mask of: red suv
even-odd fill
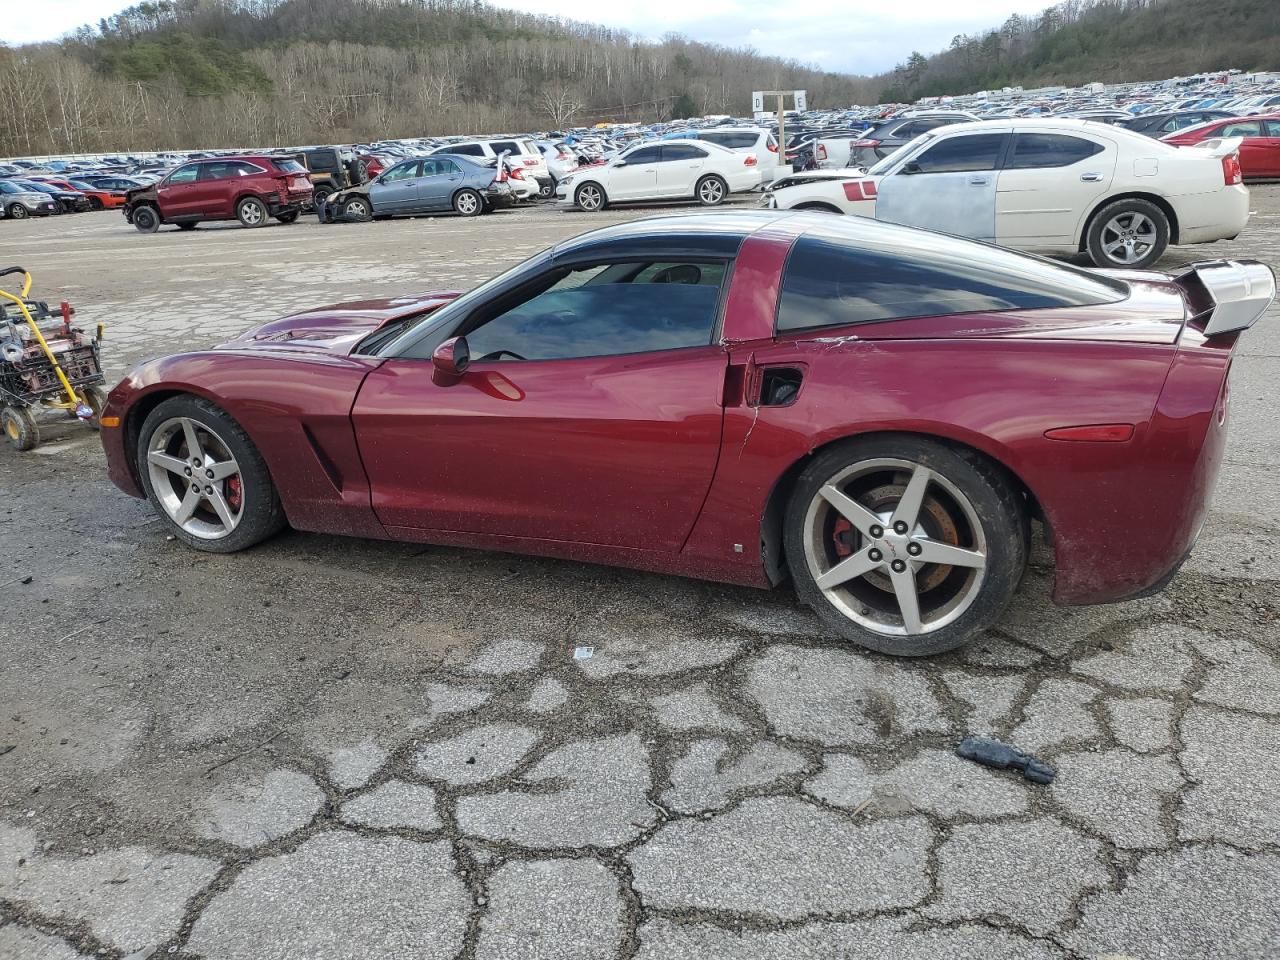
[[[292,223],[312,200],[313,188],[305,168],[296,159],[261,155],[252,155],[197,160],[180,165],[155,184],[127,193],[124,209],[126,219],[142,232],[153,233],[164,223],[172,223],[189,230],[201,221],[238,219],[246,227],[263,226],[272,216],[283,223]]]

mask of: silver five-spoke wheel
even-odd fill
[[[698,184],[698,197],[701,203],[708,206],[717,205],[723,201],[726,193],[726,184],[717,177],[707,177]]]
[[[1137,263],[1147,257],[1158,241],[1158,231],[1155,223],[1143,213],[1136,211],[1127,211],[1111,218],[1103,225],[1101,236],[1102,247],[1108,258],[1118,264],[1127,265]]]
[[[231,534],[240,523],[244,507],[244,492],[240,466],[225,441],[206,425],[187,417],[174,417],[161,423],[152,434],[148,443],[146,459],[151,485],[158,503],[173,522],[192,536],[207,540],[221,539]]]
[[[596,184],[588,183],[579,187],[576,194],[576,203],[583,211],[594,212],[602,209],[604,205],[604,193]]]
[[[973,503],[957,485],[924,464],[896,458],[876,458],[855,463],[834,475],[815,492],[804,515],[803,544],[809,571],[826,600],[843,615],[865,629],[881,636],[914,636],[940,630],[964,614],[981,591],[987,564],[987,538]]]

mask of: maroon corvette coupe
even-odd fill
[[[1104,275],[969,241],[867,220],[807,214],[736,213],[663,218],[610,227],[567,241],[471,291],[337,305],[273,321],[217,348],[143,363],[111,393],[102,432],[112,480],[130,495],[149,498],[175,535],[197,549],[235,552],[284,528],[543,554],[765,587],[787,579],[835,632],[877,650],[918,656],[955,647],[996,619],[1025,570],[1031,518],[1044,521],[1056,554],[1055,601],[1066,604],[1107,602],[1160,589],[1196,539],[1222,455],[1233,344],[1274,299],[1275,276],[1259,262],[1212,261],[1177,274]]]

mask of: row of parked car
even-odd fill
[[[238,219],[247,226],[292,219],[314,207],[324,219],[360,220],[445,211],[471,216],[541,199],[592,212],[619,203],[678,199],[714,206],[735,192],[774,187],[766,202],[781,204],[790,198],[775,181],[781,172],[820,170],[834,174],[805,188],[830,190],[863,171],[874,171],[922,138],[963,125],[1029,119],[1084,120],[1185,146],[1228,138],[1238,143],[1234,161],[1245,179],[1280,177],[1280,112],[1237,115],[1272,108],[1280,98],[1280,79],[1229,74],[1114,88],[987,93],[910,106],[894,104],[787,115],[787,142],[779,144],[771,117],[741,118],[717,116],[655,124],[606,124],[546,134],[403,139],[339,146],[302,147],[249,153],[201,152],[0,163],[0,213],[14,218],[118,207],[139,230],[153,231],[168,223],[186,229],[204,220]],[[1031,141],[1022,139],[1019,155],[1000,162],[1022,163]],[[1070,170],[1054,168],[1056,189],[1072,192],[1061,183]],[[1178,238],[1181,224],[1172,213],[1168,236]],[[868,199],[845,197],[850,205]]]

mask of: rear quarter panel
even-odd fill
[[[760,524],[775,485],[815,450],[840,439],[887,431],[923,434],[970,446],[1005,466],[1039,503],[1054,537],[1057,562],[1055,597],[1059,602],[1095,602],[1131,594],[1157,579],[1181,554],[1168,555],[1186,538],[1166,531],[1172,513],[1195,514],[1195,492],[1184,489],[1193,472],[1196,425],[1171,417],[1190,431],[1181,441],[1150,437],[1152,416],[1177,348],[1167,345],[1096,342],[988,340],[862,340],[825,331],[821,335],[741,346],[734,354],[733,363],[794,365],[805,371],[797,401],[786,407],[728,406],[720,465],[703,514],[685,549],[707,554],[761,542]],[[1133,439],[1123,443],[1083,443],[1046,440],[1045,431],[1058,427],[1119,422],[1136,424]],[[1186,405],[1197,410],[1206,401],[1193,397]],[[1168,460],[1171,449],[1183,451],[1176,460]]]

